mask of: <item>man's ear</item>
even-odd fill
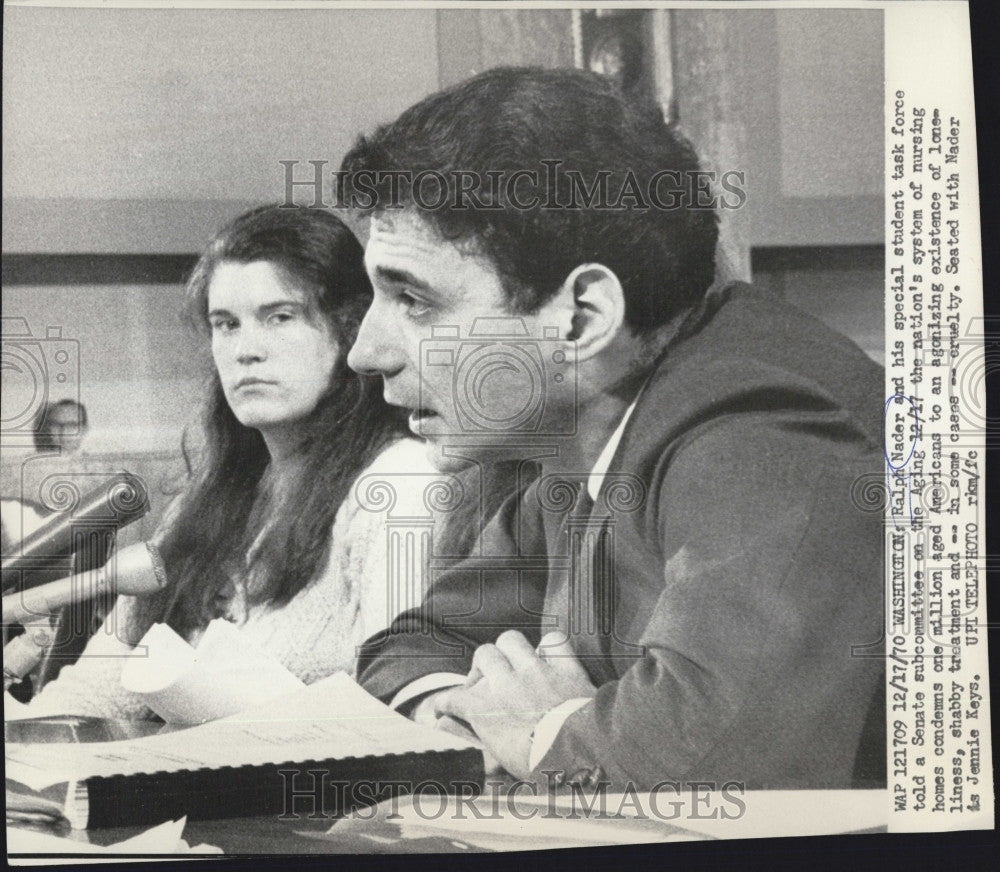
[[[582,264],[568,274],[559,296],[572,296],[573,306],[572,325],[569,339],[575,340],[577,361],[584,360],[601,352],[619,336],[625,321],[625,305],[624,292],[620,281],[614,272],[602,264]]]

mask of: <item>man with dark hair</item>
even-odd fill
[[[881,735],[882,517],[852,504],[852,482],[881,465],[881,372],[854,344],[803,314],[742,284],[712,289],[717,231],[713,197],[690,146],[652,109],[630,105],[604,78],[573,70],[499,69],[432,95],[354,146],[338,174],[340,201],[372,215],[366,262],[376,293],[348,359],[354,369],[383,376],[387,401],[412,409],[410,422],[443,470],[516,458],[541,469],[485,525],[475,553],[438,574],[423,604],[367,643],[359,661],[359,678],[370,691],[419,719],[436,718],[444,726],[469,725],[508,772],[556,786],[604,781],[646,789],[677,781],[741,782],[753,787],[845,787],[884,779],[884,729]]]
[[[620,277],[628,304],[627,325],[638,333],[648,333],[698,301],[713,280],[717,217],[710,205],[688,209],[682,199],[697,182],[698,160],[687,142],[666,130],[658,108],[635,109],[616,97],[609,81],[566,70],[549,70],[532,75],[500,68],[459,85],[411,108],[368,140],[362,138],[346,158],[340,175],[350,202],[386,215],[395,205],[415,204],[426,221],[447,240],[476,240],[482,252],[496,265],[512,307],[532,313],[552,297],[575,266],[588,261],[601,262]]]

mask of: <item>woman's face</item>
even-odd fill
[[[317,313],[311,312],[305,290],[289,273],[267,260],[244,263],[224,261],[217,266],[208,285],[208,319],[211,331],[213,358],[228,402],[237,419],[244,425],[264,432],[294,425],[312,413],[328,386],[341,352],[330,328]]]

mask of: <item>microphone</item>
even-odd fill
[[[15,554],[5,556],[0,564],[0,574],[4,593],[33,586],[44,580],[38,578],[38,570],[51,570],[70,557],[86,543],[87,535],[95,530],[108,531],[124,528],[145,515],[150,507],[146,488],[139,477],[127,472],[116,474],[99,487],[80,498],[78,504],[54,516],[21,542]],[[34,582],[29,578],[35,576]]]
[[[158,548],[150,541],[129,546],[119,551],[109,563],[114,565],[113,572],[105,568],[74,574],[62,579],[2,596],[2,621],[4,625],[29,622],[51,614],[64,606],[81,602],[104,593],[144,596],[161,590],[168,584],[165,567]]]
[[[55,639],[55,632],[48,619],[48,618],[39,621],[28,623],[23,634],[16,637],[3,647],[3,688],[6,693],[11,686],[24,678],[39,664]]]

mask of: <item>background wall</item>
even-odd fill
[[[337,161],[357,135],[437,88],[437,36],[434,10],[395,10],[393,28],[385,28],[384,12],[364,11],[208,9],[56,9],[13,7],[5,10],[4,135],[3,159],[5,211],[3,251],[191,252],[199,250],[218,223],[249,203],[284,197],[284,159]]]
[[[179,447],[184,428],[196,420],[207,358],[204,349],[178,318],[184,278],[196,254],[219,226],[251,205],[285,198],[285,160],[299,161],[295,178],[311,178],[310,160],[326,160],[331,172],[355,138],[427,94],[497,63],[572,65],[571,14],[565,10],[523,12],[518,10],[82,9],[7,7],[4,14],[3,147],[3,287],[4,325],[2,494],[37,497],[48,464],[30,464],[30,411],[46,399],[79,398],[89,410],[86,474],[124,466],[148,478],[155,509],[143,526],[153,525],[180,470]],[[53,359],[64,348],[71,354],[68,368]],[[5,425],[12,420],[27,421],[18,434]]]
[[[59,384],[49,377],[50,399],[81,398],[88,410],[91,427],[86,444],[91,451],[110,452],[140,449],[164,451],[177,448],[180,428],[196,414],[194,387],[202,380],[208,361],[203,344],[182,324],[179,316],[183,288],[176,284],[92,284],[67,286],[49,285],[12,285],[4,288],[4,316],[29,314],[35,336],[45,336],[55,326],[67,340],[44,340],[38,345],[49,372],[60,370],[53,356],[61,349],[78,358],[78,369],[70,362],[67,381]],[[27,378],[16,379],[7,372],[4,392],[5,420],[10,420],[15,409],[27,407],[34,384]]]
[[[669,18],[668,66],[669,108],[709,167],[721,172],[735,169],[745,173],[746,208],[722,213],[719,264],[726,277],[748,279],[775,292],[851,337],[876,361],[883,361],[884,210],[883,15],[878,9],[734,9],[721,10],[677,10]]]
[[[499,63],[571,66],[581,55],[580,18],[567,10],[479,9],[344,10],[67,9],[5,7],[3,106],[3,289],[4,323],[3,416],[5,423],[42,398],[32,374],[10,356],[17,349],[51,365],[59,342],[77,349],[79,377],[63,383],[48,378],[49,400],[78,395],[91,411],[88,451],[109,462],[159,457],[157,469],[175,466],[182,430],[196,415],[204,362],[202,349],[177,318],[183,278],[196,253],[219,225],[252,204],[283,199],[285,171],[279,160],[298,160],[297,178],[308,176],[307,160],[327,160],[332,171],[355,137],[436,89]],[[732,227],[735,266],[849,333],[875,358],[882,353],[882,175],[881,14],[868,10],[638,12],[656,52],[659,94],[712,166],[746,169],[751,199]],[[25,454],[4,434],[5,482]]]

